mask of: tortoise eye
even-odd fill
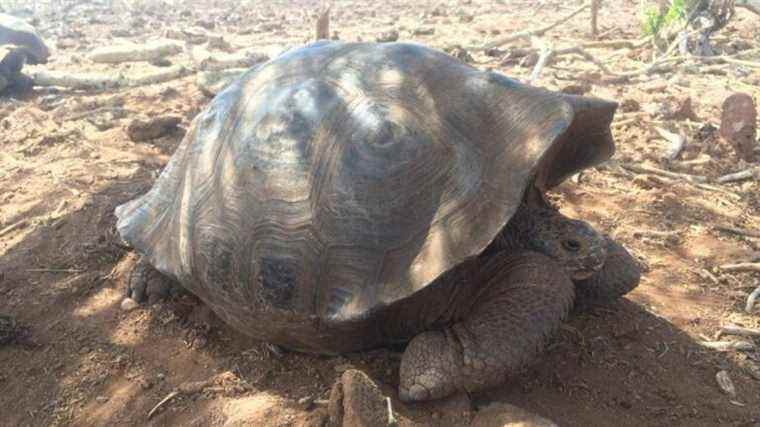
[[[562,243],[563,248],[564,248],[570,252],[578,252],[581,248],[582,246],[580,242],[576,240],[572,239],[567,239],[569,240],[563,240]]]

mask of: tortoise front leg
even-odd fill
[[[131,298],[138,303],[147,302],[150,304],[184,293],[184,289],[177,282],[161,273],[150,264],[145,257],[140,256],[128,277],[126,294],[128,298]]]
[[[485,263],[480,274],[481,291],[476,298],[471,310],[463,320],[442,331],[427,331],[415,337],[410,343],[402,357],[400,372],[400,398],[405,401],[419,401],[444,397],[457,391],[476,391],[503,383],[507,378],[529,362],[542,350],[548,338],[558,327],[567,314],[574,298],[574,285],[558,265],[546,256],[534,252],[510,253],[500,252]]]

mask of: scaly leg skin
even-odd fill
[[[601,270],[588,279],[576,283],[576,308],[586,308],[598,304],[612,301],[626,294],[638,286],[641,275],[641,269],[635,258],[621,245],[611,239],[607,238],[607,255],[604,265]]]
[[[184,293],[184,289],[177,283],[168,277],[162,274],[150,265],[144,257],[140,257],[129,276],[128,281],[127,297],[131,298],[139,304],[146,301],[150,304]]]
[[[419,401],[441,398],[458,391],[472,392],[501,384],[535,358],[543,348],[550,335],[556,331],[567,314],[574,298],[574,285],[557,264],[546,256],[528,251],[519,253],[496,253],[482,268],[479,281],[483,286],[470,311],[463,320],[442,331],[429,331],[416,336],[410,343],[402,357],[400,369],[400,398],[404,401]]]

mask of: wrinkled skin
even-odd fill
[[[421,401],[440,398],[459,391],[471,392],[501,384],[534,358],[565,317],[575,300],[584,305],[614,300],[636,287],[640,277],[639,265],[622,246],[595,231],[588,223],[568,218],[546,204],[530,205],[523,204],[505,229],[482,257],[482,267],[476,280],[483,286],[469,313],[442,331],[422,332],[411,341],[402,358],[400,373],[400,398],[406,401]]]

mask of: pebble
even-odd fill
[[[139,305],[136,301],[131,298],[125,298],[121,303],[121,309],[128,312],[138,307]]]

